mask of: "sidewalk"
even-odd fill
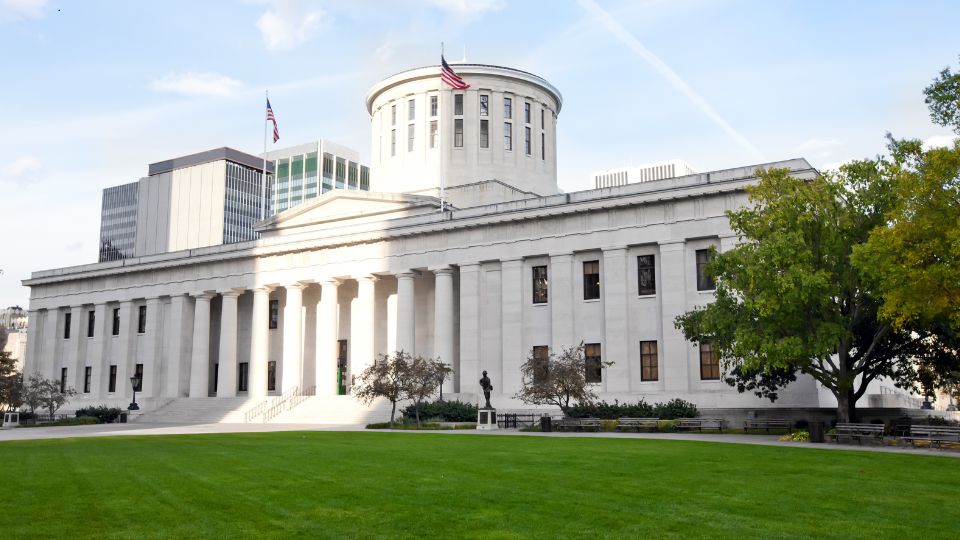
[[[351,431],[373,433],[384,433],[390,430],[368,430],[362,425],[283,424],[261,423],[237,424],[218,423],[212,424],[187,424],[131,423],[123,424],[4,429],[0,430],[0,444],[6,441],[52,439],[82,437],[132,436],[238,433],[258,433],[300,431]],[[516,429],[503,429],[492,431],[456,430],[434,431],[395,431],[390,433],[402,433],[426,435],[528,436],[533,437],[588,437],[608,439],[645,439],[728,443],[829,450],[846,450],[960,457],[960,452],[949,450],[887,446],[827,443],[821,444],[777,440],[779,435],[705,434],[586,432],[522,432]]]

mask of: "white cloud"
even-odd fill
[[[503,8],[507,5],[505,0],[428,0],[429,3],[441,9],[458,15],[467,16],[479,15],[487,11],[495,11]]]
[[[937,147],[945,147],[952,144],[958,137],[954,135],[937,135],[930,137],[924,141],[924,148],[928,150]]]
[[[5,20],[19,20],[25,18],[39,18],[43,17],[43,8],[47,5],[47,0],[0,0],[0,21]]]
[[[9,177],[15,177],[20,176],[26,173],[37,171],[42,167],[39,161],[36,157],[29,155],[25,155],[18,159],[13,163],[6,167],[4,171]]]
[[[170,74],[159,80],[155,80],[152,86],[153,90],[163,92],[172,92],[188,95],[231,96],[242,86],[242,82],[216,73],[209,73],[202,73]]]
[[[272,8],[268,8],[256,23],[261,32],[263,40],[269,49],[292,49],[318,36],[321,29],[321,23],[324,19],[324,11],[315,3],[298,0],[271,0]]]
[[[375,54],[376,58],[381,61],[385,61],[389,59],[392,55],[394,51],[394,47],[388,44],[385,44],[376,49]]]

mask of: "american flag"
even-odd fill
[[[447,63],[441,55],[442,73],[441,77],[444,82],[456,89],[465,89],[470,87],[463,80],[463,79],[456,74]]]
[[[276,143],[279,139],[279,133],[276,121],[269,100],[267,100],[267,120],[273,122],[274,129],[273,132],[273,142]]]

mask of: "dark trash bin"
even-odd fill
[[[552,418],[549,416],[541,416],[541,432],[552,432]]]
[[[824,422],[821,420],[814,420],[809,422],[808,428],[809,430],[809,443],[825,443],[824,426]]]
[[[122,423],[127,423],[127,418],[128,414],[126,412],[122,412],[120,415],[119,422]]]

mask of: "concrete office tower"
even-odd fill
[[[366,104],[372,123],[372,168],[376,191],[407,193],[438,196],[440,181],[440,136],[443,140],[445,184],[450,203],[460,208],[532,197],[557,194],[556,122],[563,98],[554,86],[538,76],[511,68],[474,64],[452,64],[453,69],[471,86],[465,90],[456,90],[440,81],[440,66],[430,66],[401,72],[378,83],[367,93]]]
[[[224,147],[149,165],[149,175],[137,182],[105,189],[101,217],[101,237],[99,262],[105,262],[190,249],[255,240],[259,236],[251,227],[262,219],[262,207],[266,206],[263,215],[269,215],[271,190],[263,187],[262,158]],[[267,173],[273,173],[273,162],[266,161]],[[266,200],[261,198],[265,190]]]
[[[276,163],[276,181],[272,182],[272,201],[269,216],[282,212],[334,189],[370,191],[370,172],[368,168],[359,164],[359,152],[324,140],[317,141],[268,152],[265,158]]]
[[[650,163],[641,165],[609,169],[591,174],[591,189],[597,189],[625,185],[629,183],[633,183],[672,178],[698,174],[695,170],[682,160],[676,159],[672,160]]]

